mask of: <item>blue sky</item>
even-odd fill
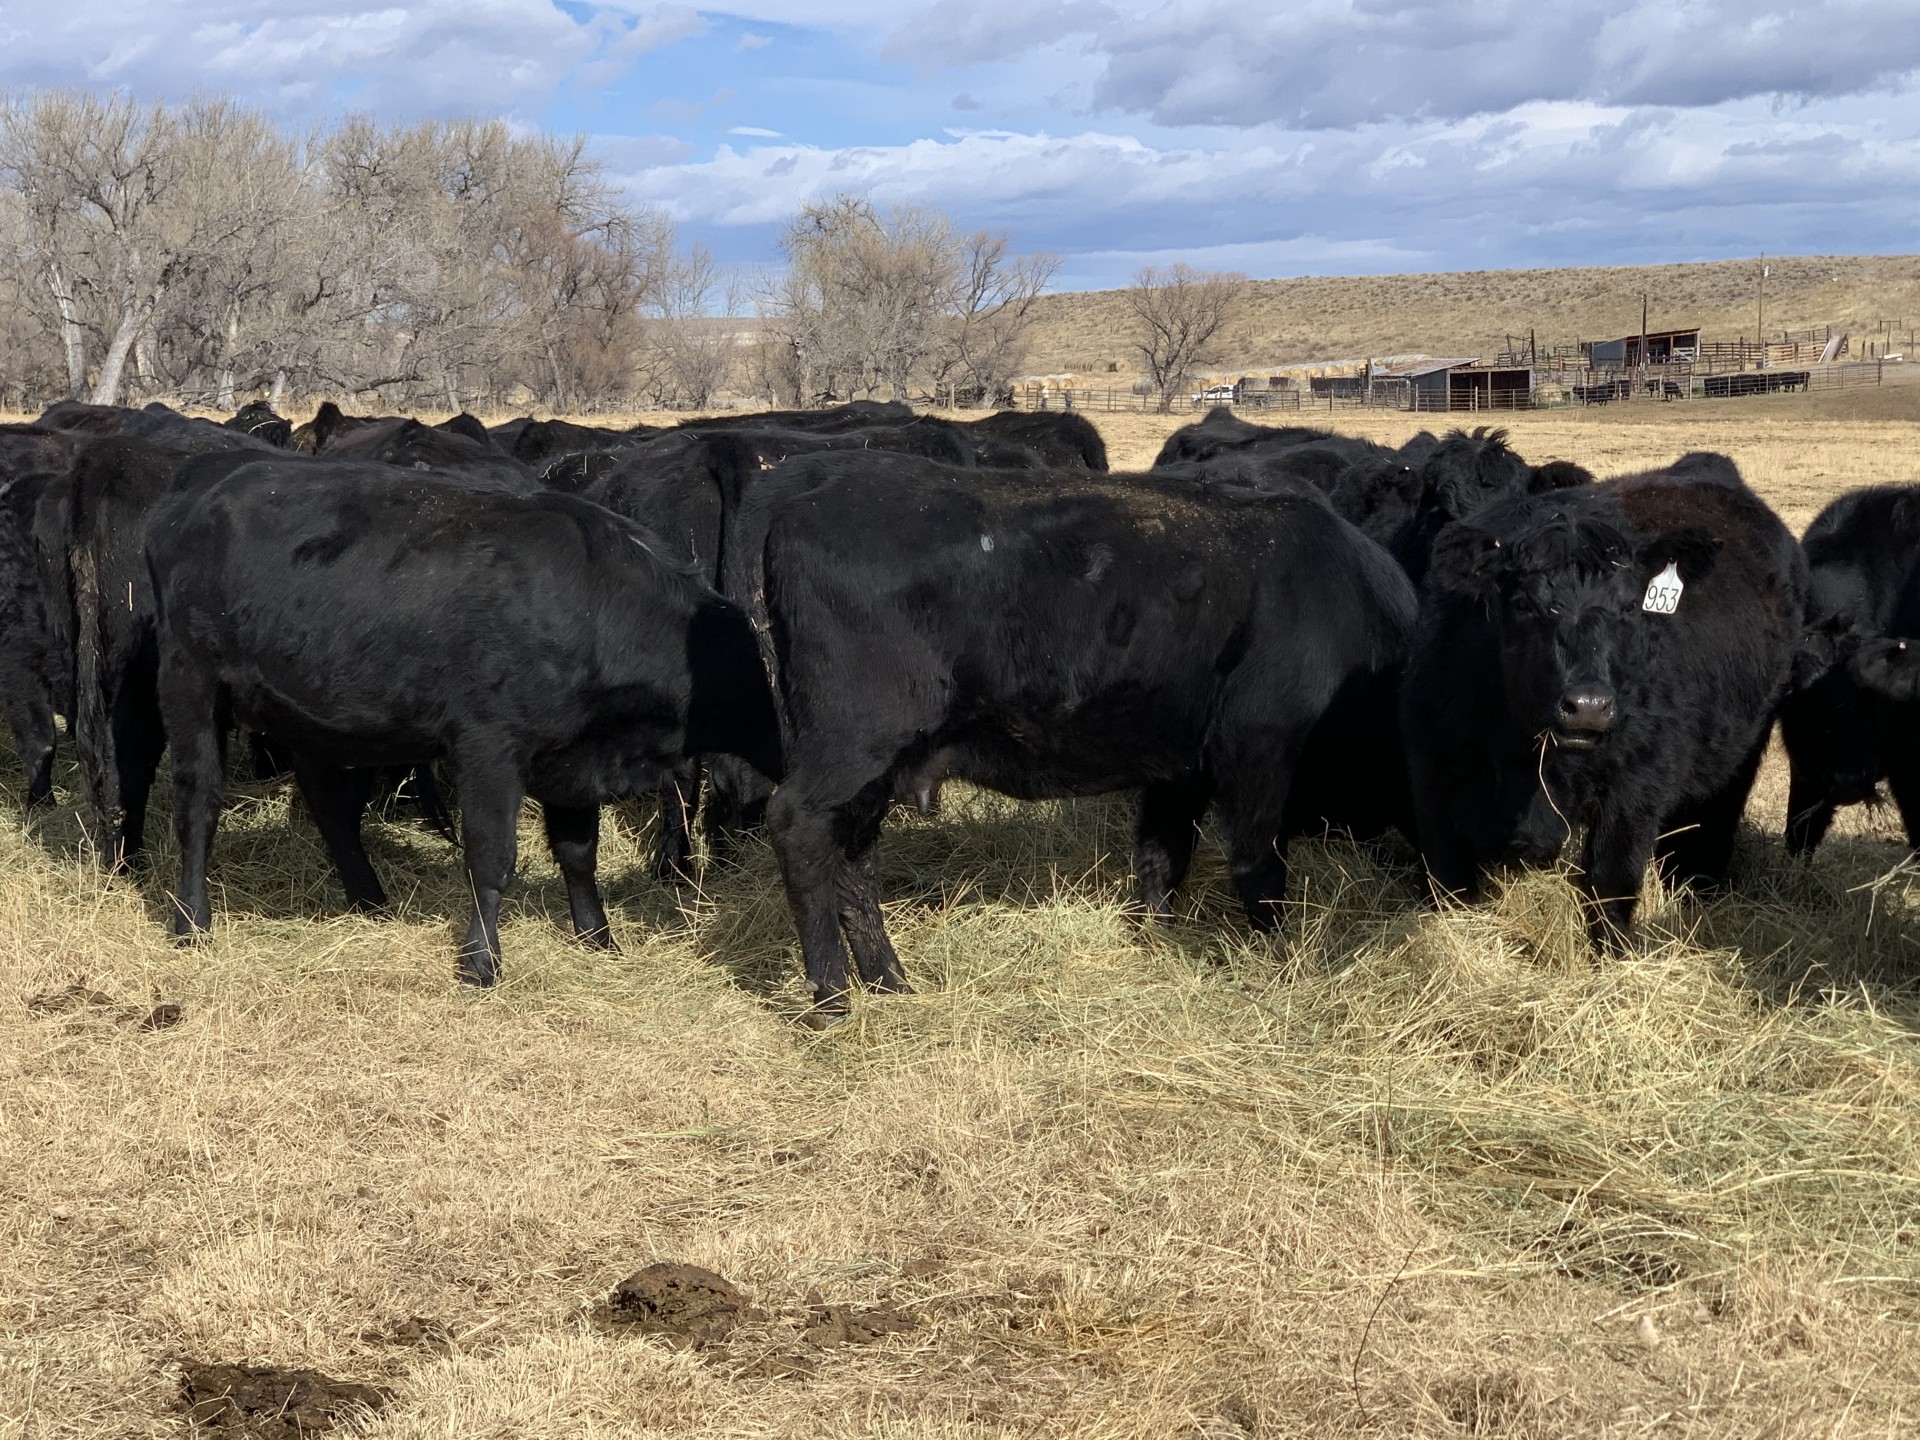
[[[1140,264],[1182,259],[1262,276],[1692,260],[1758,253],[1920,252],[1920,5],[1858,0],[1306,0],[1286,5],[1244,0],[791,0],[738,0],[725,8],[548,0],[113,0],[71,0],[58,8],[0,0],[0,84],[120,87],[149,98],[226,91],[301,125],[356,107],[386,118],[475,114],[588,133],[612,174],[730,262],[769,262],[779,221],[809,199],[845,190],[945,208],[963,225],[1012,229],[1019,247],[1059,253],[1065,287],[1120,284]]]

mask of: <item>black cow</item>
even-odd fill
[[[1805,560],[1792,536],[1723,456],[1692,454],[1667,469],[1553,493],[1498,502],[1445,529],[1435,542],[1419,637],[1403,691],[1403,719],[1418,811],[1419,840],[1436,894],[1474,896],[1487,868],[1508,859],[1548,863],[1580,826],[1588,832],[1580,867],[1596,939],[1611,944],[1628,934],[1646,865],[1657,854],[1671,878],[1713,887],[1724,881],[1739,819],[1792,663],[1807,585]]]
[[[156,401],[141,409],[63,401],[51,405],[34,423],[38,426],[74,435],[115,436],[141,440],[185,453],[197,454],[221,450],[257,450],[270,447],[265,441],[225,425],[184,415]]]
[[[1460,511],[1496,494],[1525,493],[1528,468],[1506,445],[1506,431],[1481,428],[1471,433],[1455,428],[1442,442],[1423,431],[1401,451],[1388,451],[1354,461],[1334,481],[1328,494],[1337,512],[1378,543],[1390,547],[1418,579],[1431,535]]]
[[[1421,577],[1425,555],[1439,529],[1494,500],[1531,493],[1533,470],[1510,445],[1507,429],[1481,426],[1470,431],[1456,428],[1449,432],[1421,466],[1422,490],[1415,512],[1391,546],[1417,582]]]
[[[544,471],[558,461],[572,457],[619,450],[642,442],[662,432],[659,427],[639,425],[623,430],[606,427],[582,425],[557,419],[543,420],[525,419],[494,427],[488,432],[494,443],[524,465]]]
[[[1591,471],[1573,462],[1562,460],[1553,460],[1529,467],[1527,493],[1540,494],[1594,483],[1596,478]]]
[[[50,803],[56,739],[55,715],[72,716],[72,658],[70,645],[55,628],[47,607],[52,565],[36,540],[36,520],[49,485],[64,484],[75,440],[37,426],[0,426],[0,698],[27,781],[26,802],[30,809]]]
[[[1205,462],[1228,456],[1264,457],[1310,445],[1348,465],[1395,453],[1374,442],[1310,426],[1267,427],[1240,420],[1224,405],[1210,411],[1200,422],[1180,428],[1167,438],[1153,465],[1156,470],[1183,461]]]
[[[911,407],[902,402],[848,401],[826,409],[749,412],[740,412],[690,419],[673,428],[684,430],[706,430],[742,427],[756,429],[770,428],[831,433],[881,426],[896,426],[911,422],[915,417]]]
[[[223,424],[227,427],[255,437],[282,449],[292,449],[292,423],[276,413],[269,401],[257,400],[246,405]]]
[[[499,901],[515,864],[517,823],[524,795],[541,801],[550,845],[566,879],[575,933],[593,945],[613,945],[595,878],[599,803],[652,784],[688,754],[733,753],[777,776],[779,729],[747,618],[684,569],[663,559],[647,532],[578,497],[550,492],[516,495],[422,473],[399,480],[380,467],[276,462],[247,466],[209,485],[177,493],[153,511],[147,549],[159,611],[162,709],[172,738],[182,867],[173,928],[183,936],[211,925],[206,876],[219,809],[227,715],[287,744],[328,847],[355,897],[377,903],[378,884],[358,847],[358,810],[341,798],[341,766],[412,765],[450,756],[461,787],[464,856],[475,904],[458,960],[462,979],[488,985],[499,975]]]
[[[1062,412],[1025,412],[1006,409],[960,425],[974,440],[976,463],[985,468],[1057,468],[1080,467],[1099,472],[1108,470],[1108,459],[1104,441],[1096,427],[1082,415]]]
[[[1913,725],[1920,719],[1920,578],[1919,562],[1907,573],[1889,620],[1890,634],[1861,639],[1844,662],[1852,680],[1870,696],[1886,704],[1888,716],[1899,724],[1889,724],[1883,733],[1891,748],[1914,749],[1920,738]],[[1915,843],[1909,828],[1909,844]]]
[[[373,423],[382,417],[347,415],[334,401],[323,401],[317,408],[313,418],[293,430],[291,437],[291,448],[304,454],[315,454],[324,449],[337,437],[361,426]]]
[[[481,430],[477,440],[468,428],[451,429],[425,425],[414,419],[395,417],[369,421],[330,434],[317,451],[322,458],[337,461],[371,462],[411,469],[457,473],[472,483],[526,494],[541,488],[540,481],[529,468],[500,451]]]
[[[1327,492],[1337,512],[1379,544],[1389,545],[1416,510],[1424,487],[1424,469],[1444,442],[1423,429],[1396,450],[1385,450],[1355,459],[1334,478]]]
[[[727,522],[762,475],[790,456],[835,451],[893,450],[893,444],[917,445],[963,467],[973,456],[953,438],[957,428],[944,421],[917,421],[905,426],[880,426],[829,433],[743,427],[677,427],[616,454],[610,467],[586,480],[576,493],[640,524],[661,539],[672,559],[693,566],[708,583],[727,594],[723,563]],[[714,756],[706,762],[704,803],[699,766],[684,767],[660,792],[661,840],[653,871],[658,878],[686,881],[694,875],[690,825],[697,811],[711,851],[723,855],[738,834],[761,824],[771,791],[762,775],[732,757]]]
[[[284,452],[250,436],[199,420],[176,425],[163,421],[157,428],[181,445],[159,445],[136,435],[112,434],[75,443],[70,471],[48,481],[35,508],[35,541],[43,558],[47,616],[60,655],[73,658],[72,732],[88,797],[102,830],[102,846],[114,868],[141,861],[146,800],[165,745],[155,698],[152,597],[142,553],[147,512],[172,487],[177,471],[198,453],[215,471]]]
[[[1572,396],[1577,403],[1588,405],[1599,405],[1630,398],[1632,391],[1632,379],[1623,377],[1586,384],[1576,384],[1571,387]]]
[[[1401,662],[1414,597],[1396,568],[1307,488],[1199,497],[1189,485],[1153,478],[1048,471],[1038,482],[1002,471],[959,471],[898,456],[833,454],[798,457],[751,489],[725,543],[729,591],[747,603],[779,690],[789,743],[787,777],[769,804],[768,822],[798,926],[817,1019],[845,1012],[848,947],[863,980],[881,990],[907,988],[879,912],[872,848],[891,801],[924,795],[949,773],[1026,799],[1144,788],[1134,859],[1142,906],[1161,916],[1186,872],[1209,803],[1225,817],[1234,882],[1251,921],[1270,927],[1285,893],[1285,818],[1298,755],[1331,705]]]
[[[1839,806],[1873,800],[1880,779],[1887,779],[1911,843],[1920,847],[1920,711],[1863,691],[1845,657],[1861,639],[1882,635],[1920,635],[1920,614],[1897,616],[1903,584],[1920,556],[1920,485],[1870,487],[1849,492],[1829,504],[1809,526],[1802,543],[1811,572],[1806,617],[1808,636],[1795,665],[1794,683],[1779,712],[1791,776],[1786,833],[1789,852],[1804,855],[1819,847]]]

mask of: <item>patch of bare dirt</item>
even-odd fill
[[[867,1307],[819,1304],[811,1307],[803,1339],[817,1347],[869,1344],[891,1335],[911,1332],[920,1326],[917,1317],[890,1306]]]

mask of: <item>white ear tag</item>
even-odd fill
[[[1684,589],[1684,584],[1677,571],[1677,562],[1670,562],[1649,584],[1642,602],[1642,609],[1649,613],[1671,615],[1676,612]]]

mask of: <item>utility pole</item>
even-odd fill
[[[1758,286],[1757,339],[1760,347],[1759,358],[1759,368],[1766,368],[1766,348],[1764,318],[1764,285],[1769,271],[1765,261],[1764,252],[1762,252]]]
[[[1648,299],[1647,292],[1643,291],[1642,302],[1642,321],[1640,341],[1639,360],[1640,373],[1644,377],[1650,362],[1648,339]]]

